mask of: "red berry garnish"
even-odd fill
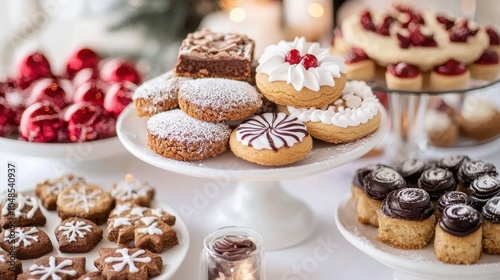
[[[446,30],[449,30],[454,27],[455,23],[455,20],[453,20],[446,16],[442,14],[440,14],[436,16],[436,20],[443,25]]]
[[[441,65],[435,67],[434,70],[435,71],[440,74],[445,75],[451,76],[452,75],[460,75],[466,72],[467,70],[466,66],[462,63],[452,59],[450,59],[445,63]]]
[[[386,16],[383,21],[383,22],[378,28],[376,32],[381,35],[384,36],[389,36],[390,34],[389,30],[391,25],[394,21],[394,18],[390,16]]]
[[[126,82],[127,83],[116,83],[112,85],[108,90],[105,96],[104,105],[105,111],[113,116],[117,118],[127,105],[132,102],[132,96],[134,91],[136,87],[134,84]]]
[[[71,55],[68,59],[66,65],[66,69],[68,77],[73,78],[77,72],[83,69],[88,68],[93,69],[97,69],[100,58],[94,51],[88,48],[84,48],[78,50]]]
[[[139,73],[134,64],[126,60],[120,58],[116,58],[105,62],[100,70],[101,79],[107,82],[125,82],[127,81],[136,84],[140,84],[141,80],[141,77]]]
[[[300,63],[302,57],[297,49],[292,49],[286,54],[285,58],[285,62],[287,62],[291,64],[292,65]]]
[[[498,64],[500,59],[499,58],[498,52],[488,49],[486,50],[485,50],[479,59],[474,62],[474,63],[478,64],[487,65],[491,65]]]
[[[89,82],[82,85],[76,89],[73,100],[76,103],[91,103],[91,104],[99,107],[103,107],[104,103],[105,93],[103,89],[99,87],[96,83]]]
[[[458,24],[455,28],[449,31],[449,37],[451,42],[456,42],[463,43],[467,42],[468,37],[477,35],[478,29],[474,29],[474,30],[470,29],[468,25],[468,20],[464,20]]]
[[[375,32],[377,28],[376,27],[373,21],[370,11],[366,11],[361,14],[361,16],[360,21],[362,25],[366,30],[373,31]]]
[[[301,61],[302,64],[305,68],[307,70],[312,67],[314,67],[313,68],[318,66],[318,62],[317,57],[311,54],[307,54],[305,55],[304,55]]]
[[[104,125],[104,114],[101,108],[92,105],[88,103],[83,103],[81,104],[74,104],[68,107],[64,114],[64,120],[67,124],[67,137],[70,142],[84,142],[99,139],[99,128]]]
[[[21,119],[19,130],[22,138],[30,142],[52,142],[56,141],[63,124],[59,116],[59,111],[52,104],[45,102],[31,104],[23,113]]]
[[[397,37],[399,46],[400,48],[405,49],[409,48],[412,42],[412,40],[408,37],[406,37],[402,35],[399,33],[397,33]]]
[[[36,80],[43,78],[50,77],[52,76],[51,69],[50,65],[46,57],[42,53],[36,52],[30,55],[29,55],[23,59],[19,65],[18,71],[19,75],[19,83],[25,88],[30,84]]]
[[[65,90],[61,87],[52,79],[43,79],[36,82],[33,87],[31,93],[29,102],[30,104],[38,102],[47,101],[55,106],[60,109],[62,109],[67,106],[66,98],[66,94]]]
[[[8,136],[12,135],[16,130],[17,132],[17,126],[15,122],[15,118],[16,114],[14,110],[7,104],[6,100],[2,97],[0,97],[0,137]]]
[[[349,64],[359,62],[368,59],[368,57],[362,48],[352,48],[349,52],[344,55],[345,61],[345,63]]]
[[[401,62],[397,64],[392,64],[388,65],[387,70],[389,72],[393,75],[400,78],[413,78],[419,75],[420,74],[420,70],[416,66],[403,62]]]
[[[490,45],[500,45],[500,39],[499,35],[493,27],[489,26],[485,28],[485,30],[489,37],[490,41]]]

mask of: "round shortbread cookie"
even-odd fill
[[[296,118],[291,117],[283,113],[267,113],[255,116],[241,123],[239,127],[232,132],[230,140],[230,148],[236,156],[248,161],[262,165],[271,166],[277,166],[290,164],[298,161],[306,157],[312,149],[312,138],[308,133],[305,125]]]
[[[262,105],[261,96],[253,86],[246,82],[217,78],[209,78],[205,79],[196,79],[182,84],[179,90],[179,106],[187,115],[200,120],[212,122],[241,119],[249,116],[256,112]]]
[[[165,157],[183,161],[199,160],[219,155],[227,150],[229,138],[231,130],[227,124],[222,122],[216,123],[201,121],[193,118],[187,115],[179,109],[156,114],[147,121],[148,141],[148,146],[157,153]]]

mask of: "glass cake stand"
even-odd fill
[[[297,163],[282,167],[266,167],[257,165],[238,158],[229,151],[216,157],[200,161],[188,162],[183,162],[166,158],[149,149],[147,144],[146,119],[137,117],[133,106],[128,106],[119,118],[117,124],[117,134],[124,147],[137,158],[149,164],[165,170],[189,176],[207,178],[207,183],[215,186],[232,182],[238,182],[236,187],[226,200],[217,205],[209,214],[209,218],[213,223],[213,230],[225,226],[242,226],[252,228],[263,236],[266,250],[277,250],[295,245],[306,239],[313,233],[315,226],[315,219],[309,207],[304,203],[285,192],[279,181],[308,176],[329,170],[350,162],[366,154],[376,146],[388,131],[388,120],[385,110],[381,108],[382,118],[380,128],[371,135],[353,142],[341,145],[334,145],[318,141],[314,141],[314,147],[308,157]]]

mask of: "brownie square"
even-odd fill
[[[188,34],[187,38],[183,40],[179,52],[178,60],[175,71],[180,76],[199,78],[223,78],[247,81],[251,79],[251,65],[253,58],[255,44],[253,40],[244,35],[232,33],[216,33],[206,29]]]

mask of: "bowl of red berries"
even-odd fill
[[[39,157],[62,158],[76,152],[87,158],[99,158],[108,157],[124,151],[116,136],[115,122],[122,111],[131,101],[132,94],[142,77],[134,62],[125,58],[117,57],[103,59],[91,48],[81,48],[72,53],[67,59],[63,73],[54,73],[49,61],[43,53],[39,52],[32,53],[23,58],[16,67],[16,74],[0,81],[0,150],[13,154]]]

